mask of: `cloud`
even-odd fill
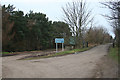
[[[28,3],[26,4],[33,3],[41,3],[42,1],[42,3],[55,2],[68,2],[72,0],[3,0],[0,2],[5,3],[12,3],[10,2],[17,3]]]
[[[76,0],[1,0],[1,4],[7,4],[5,3],[10,4],[17,4],[15,3],[19,4],[17,3],[22,4],[27,4],[25,5],[30,4],[32,4],[30,5],[35,4],[37,4],[44,3],[42,4],[49,3],[62,2],[67,2],[78,1]],[[101,2],[112,1],[116,1],[114,0],[86,0],[84,1],[91,2]]]

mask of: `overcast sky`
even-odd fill
[[[15,6],[17,11],[18,9],[24,11],[25,14],[29,12],[31,10],[33,10],[35,12],[40,12],[46,14],[49,19],[49,20],[56,21],[63,21],[63,13],[61,7],[65,7],[65,5],[67,2],[71,2],[74,0],[2,0],[1,3],[2,5],[6,4],[5,5],[11,4]],[[107,27],[108,32],[114,37],[113,29],[112,28],[107,21],[103,16],[100,15],[103,14],[110,14],[109,10],[104,8],[100,8],[104,6],[99,3],[101,1],[106,1],[104,0],[85,0],[88,2],[90,10],[91,8],[92,10],[92,17],[93,15],[95,19],[94,20],[97,26],[99,25],[103,25],[106,29]]]

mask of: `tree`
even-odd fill
[[[14,39],[12,41],[13,45],[12,43],[11,48],[15,51],[21,51],[26,50],[26,42],[25,44],[26,33],[28,32],[28,28],[26,27],[27,23],[27,21],[24,16],[24,12],[19,10],[18,11],[14,11],[10,18],[13,22],[14,20],[14,25],[12,30],[11,33],[15,33]],[[19,47],[16,47],[17,46]]]
[[[111,41],[111,37],[108,33],[106,29],[101,26],[97,27],[89,27],[91,28],[87,30],[86,35],[86,39],[84,40],[87,40],[89,44],[100,44],[109,43]]]
[[[64,19],[65,22],[69,25],[71,30],[73,34],[76,38],[77,42],[76,40],[76,46],[79,47],[80,47],[80,43],[82,42],[82,30],[84,30],[87,25],[88,25],[91,20],[90,18],[91,10],[89,10],[88,11],[86,2],[82,1],[84,0],[79,0],[81,1],[78,1],[66,4],[66,5],[65,9],[64,6],[62,9],[64,13],[65,18]]]
[[[2,48],[3,46],[3,51],[7,51],[11,52],[16,51],[23,51],[38,50],[52,48],[54,47],[54,43],[53,42],[56,37],[63,37],[66,39],[68,39],[70,38],[66,38],[70,36],[71,36],[70,29],[68,25],[66,23],[62,22],[55,22],[49,21],[48,17],[45,16],[47,15],[39,12],[38,13],[36,12],[30,11],[30,13],[26,14],[24,14],[24,12],[20,10],[15,11],[13,5],[8,5],[7,8],[4,4],[3,6],[2,13],[2,31],[2,44],[3,42]],[[63,33],[67,35],[65,36],[66,35],[63,36]],[[65,39],[65,44],[66,42],[66,40]]]
[[[40,13],[41,12],[37,13],[33,13],[31,10],[30,13],[26,15],[27,20],[28,18],[28,23],[27,27],[29,28],[29,32],[28,36],[30,36],[27,38],[31,40],[31,42],[29,42],[29,47],[31,44],[32,48],[32,49],[36,50],[41,49],[45,49],[51,46],[48,45],[52,43],[50,42],[52,37],[51,33],[52,34],[51,30],[52,31],[51,27],[52,28],[51,24],[52,25],[51,21],[48,21],[48,17],[47,19],[46,14]]]
[[[5,51],[3,50],[8,50],[10,47],[11,43],[10,42],[13,38],[15,34],[15,33],[10,34],[12,29],[13,29],[14,21],[11,21],[10,17],[12,13],[15,8],[15,7],[12,6],[14,5],[8,5],[7,8],[4,4],[2,7],[2,50]]]
[[[115,0],[115,1],[109,1],[110,2],[100,3],[102,4],[105,6],[110,10],[111,10],[111,15],[103,15],[108,18],[107,18],[109,21],[112,21],[112,24],[111,25],[112,25],[112,27],[114,28],[114,31],[115,31],[115,37],[118,47],[120,47],[120,1],[119,0]],[[110,23],[111,23],[111,22]]]
[[[53,39],[58,38],[64,38],[65,39],[65,43],[63,44],[68,45],[69,43],[69,37],[72,36],[71,31],[70,33],[70,29],[68,25],[68,24],[65,23],[60,21],[56,22],[58,21],[54,21],[52,25],[53,29],[53,37],[54,35]]]

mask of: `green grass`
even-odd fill
[[[12,55],[10,56],[15,55],[17,54],[13,52],[12,52],[1,52],[0,55],[5,56]]]
[[[53,56],[57,56],[62,55],[69,54],[77,52],[81,52],[89,49],[91,47],[87,48],[75,49],[69,51],[65,51],[54,54],[53,55]]]
[[[93,47],[89,47],[87,48],[75,49],[68,51],[64,51],[53,54],[45,56],[33,57],[31,57],[23,59],[24,60],[39,59],[42,58],[47,58],[52,57],[65,55],[70,54],[77,52],[80,52],[85,51]]]
[[[79,52],[87,50],[91,48],[92,47],[87,47],[87,48],[75,49],[71,51]]]
[[[76,52],[80,52],[85,51],[93,47],[86,47],[88,48],[75,49],[67,51],[64,51],[53,54],[42,56],[31,57],[23,59],[21,60],[29,60],[34,59],[47,58],[51,57],[60,56],[71,54]],[[16,53],[8,52],[1,52],[0,54],[6,55],[9,54],[14,54]]]
[[[8,52],[3,52],[1,53],[0,54],[11,54]]]
[[[115,60],[118,61],[118,48],[116,47],[114,48],[110,47],[109,56]]]

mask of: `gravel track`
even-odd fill
[[[2,77],[5,78],[93,78],[93,77],[97,78],[106,77],[106,78],[117,77],[117,73],[116,72],[117,70],[116,66],[118,65],[113,66],[114,64],[114,61],[112,66],[111,64],[111,67],[103,69],[102,74],[100,71],[102,68],[99,66],[97,65],[102,65],[103,63],[105,64],[103,60],[107,59],[108,58],[103,59],[108,53],[108,51],[107,51],[110,44],[106,44],[108,45],[101,45],[93,48],[87,51],[79,53],[80,54],[72,54],[64,56],[56,57],[46,58],[42,59],[28,60],[16,60],[19,59],[22,57],[27,56],[27,54],[25,55],[20,55],[5,57],[2,58]],[[108,63],[107,65],[103,65],[102,67],[106,67],[110,65]],[[112,72],[110,73],[108,75],[108,72]],[[111,69],[112,68],[114,69]],[[111,70],[113,71],[110,71]],[[115,74],[112,74],[113,73]],[[112,75],[109,75],[110,74]]]

